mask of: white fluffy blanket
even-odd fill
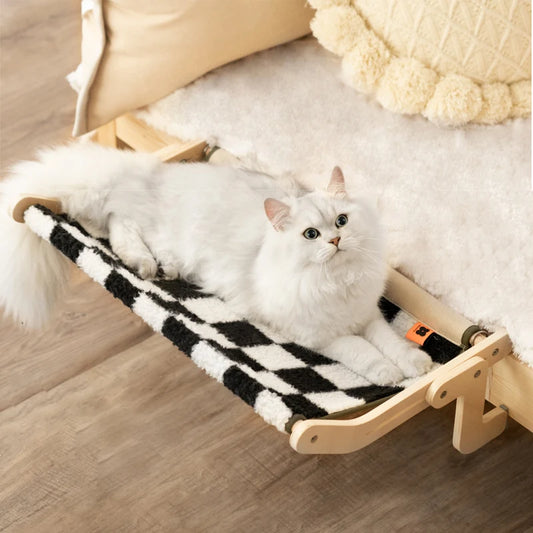
[[[475,322],[488,326],[504,326],[509,331],[517,352],[533,366],[533,198],[530,161],[530,120],[523,119],[496,126],[469,126],[463,129],[442,129],[420,117],[403,116],[388,112],[347,86],[338,78],[339,60],[321,48],[314,39],[308,38],[249,57],[219,69],[142,111],[141,116],[154,126],[185,139],[205,138],[242,158],[246,164],[276,175],[292,173],[307,185],[324,186],[334,165],[340,165],[347,177],[351,193],[375,198],[388,230],[390,262],[427,290]]]

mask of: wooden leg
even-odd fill
[[[484,359],[480,357],[474,357],[452,370],[448,375],[435,380],[428,390],[426,399],[429,404],[437,409],[457,399],[453,439],[453,444],[456,449],[465,454],[475,451],[502,433],[506,427],[507,413],[500,407],[495,407],[484,415],[485,397],[489,368],[494,363],[489,359]],[[497,352],[494,357],[498,356]]]
[[[97,142],[102,145],[115,148],[117,147],[116,126],[115,121],[112,121],[97,129],[94,139]]]

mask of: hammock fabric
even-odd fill
[[[64,215],[56,215],[43,206],[32,206],[25,212],[25,222],[36,233],[50,243],[145,321],[155,331],[166,337],[210,376],[222,383],[254,409],[266,421],[282,431],[290,431],[293,422],[298,419],[323,417],[360,409],[368,404],[390,396],[411,384],[414,380],[407,380],[398,386],[379,386],[371,383],[338,362],[284,339],[264,326],[250,323],[237,315],[220,299],[183,280],[143,280],[125,266],[111,250],[107,241],[95,238],[88,234],[80,224]],[[434,332],[427,336],[421,348],[429,354],[437,365],[445,363],[460,353],[461,348]],[[382,297],[380,304],[383,316],[402,336],[418,322]]]

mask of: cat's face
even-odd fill
[[[344,198],[331,197],[328,193],[313,192],[297,200],[291,209],[291,216],[285,228],[286,235],[300,251],[301,257],[312,263],[324,264],[332,262],[332,265],[348,261],[356,255],[367,255],[375,251],[375,240],[381,237],[377,222],[374,215],[364,204]]]
[[[278,238],[283,241],[286,250],[304,266],[308,264],[327,265],[329,270],[344,267],[349,264],[364,263],[371,264],[382,260],[383,248],[383,237],[377,214],[366,204],[357,199],[350,199],[346,194],[342,172],[337,167],[334,171],[327,191],[316,191],[293,200],[290,206],[279,202],[266,207],[267,215],[278,232]]]

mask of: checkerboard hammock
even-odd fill
[[[25,214],[25,222],[36,233],[49,242],[146,322],[152,328],[166,337],[210,376],[223,384],[253,408],[267,422],[280,430],[289,432],[294,421],[301,419],[339,416],[360,410],[400,391],[411,384],[413,380],[407,380],[397,386],[380,386],[373,384],[337,362],[283,338],[261,325],[249,323],[242,317],[235,315],[223,301],[182,280],[143,280],[125,266],[111,250],[108,242],[92,237],[75,221],[64,215],[56,215],[45,207],[37,205],[29,208]],[[421,348],[429,354],[436,364],[444,364],[461,352],[461,348],[433,331],[425,340]],[[417,321],[392,303],[382,298],[380,305],[383,315],[396,331],[403,335],[415,325]]]

